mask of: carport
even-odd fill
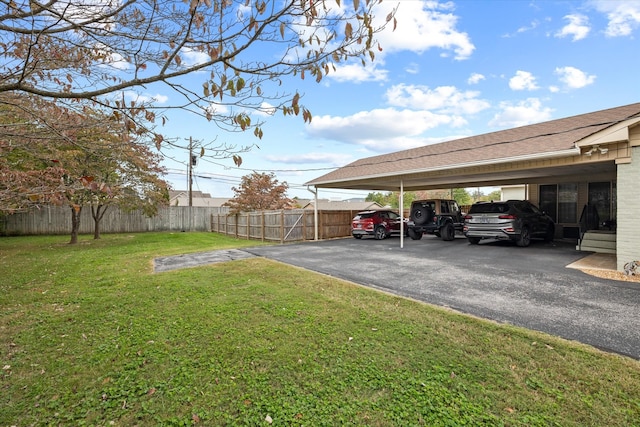
[[[544,208],[545,203],[558,212],[559,224],[568,230],[580,227],[583,208],[594,203],[596,196],[606,202],[609,218],[615,220],[617,227],[615,249],[618,271],[628,261],[640,259],[640,231],[635,225],[634,212],[640,211],[640,200],[637,196],[637,184],[640,180],[640,103],[628,105],[531,125],[361,159],[310,181],[306,185],[315,187],[315,198],[321,188],[346,189],[370,191],[400,191],[400,207],[404,191],[525,184],[528,199]],[[625,200],[618,207],[617,200]]]

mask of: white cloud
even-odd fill
[[[636,1],[599,0],[598,0],[591,2],[598,11],[607,15],[608,21],[608,25],[605,34],[610,37],[630,36],[640,25],[640,2]]]
[[[126,99],[134,101],[137,103],[145,103],[163,104],[167,102],[169,98],[167,96],[159,94],[152,95],[146,94],[139,94],[133,91],[124,91],[123,93]]]
[[[386,94],[387,102],[392,106],[404,108],[412,108],[418,110],[435,110],[441,113],[470,114],[474,114],[490,107],[488,102],[478,98],[480,92],[474,91],[461,91],[453,86],[443,86],[432,89],[426,86],[400,84],[393,86],[387,90]]]
[[[188,48],[183,48],[180,52],[180,56],[182,61],[182,65],[186,67],[192,66],[204,63],[211,59],[208,54],[204,52],[198,52]]]
[[[290,164],[330,164],[334,166],[339,167],[354,161],[354,157],[348,154],[316,152],[293,155],[269,155],[264,157],[271,162]]]
[[[515,75],[509,81],[509,87],[513,90],[528,90],[530,91],[535,90],[540,88],[536,83],[536,79],[531,72],[524,71],[518,70]]]
[[[463,60],[470,57],[475,48],[468,34],[456,29],[458,17],[452,13],[454,6],[452,2],[441,3],[434,1],[403,1],[399,2],[381,2],[378,6],[377,16],[381,19],[385,18],[392,8],[398,6],[396,17],[398,23],[394,32],[391,25],[382,32],[377,37],[384,52],[394,52],[406,50],[421,53],[434,48],[444,50],[443,55],[448,56],[452,53],[455,60]]]
[[[471,85],[476,84],[478,84],[480,81],[485,80],[485,76],[481,74],[477,73],[472,73],[468,80],[467,79],[467,83]]]
[[[500,107],[501,111],[495,115],[493,119],[488,124],[493,127],[516,127],[550,120],[553,109],[543,107],[539,99],[535,98],[531,98],[517,103],[505,102],[501,102]]]
[[[461,117],[453,115],[437,114],[427,111],[398,110],[390,108],[360,112],[346,117],[316,116],[307,128],[310,135],[314,137],[334,140],[363,147],[376,152],[390,152],[424,145],[424,143],[415,137],[430,129],[443,125],[459,126],[467,123]]]
[[[216,115],[225,116],[229,114],[230,110],[228,106],[223,104],[218,104],[213,102],[212,101],[207,108],[207,110],[210,114],[215,116]]]
[[[559,67],[555,69],[555,74],[559,75],[559,79],[568,89],[578,89],[587,86],[595,82],[596,76],[594,75],[589,75],[582,71],[574,67],[567,66],[565,67]]]
[[[410,63],[405,69],[405,71],[409,74],[417,74],[420,72],[420,68],[419,64],[415,63]]]
[[[394,30],[393,22],[389,22],[384,30],[377,34],[376,38],[381,50],[375,49],[375,62],[368,62],[364,67],[360,61],[356,63],[332,64],[336,70],[329,73],[327,77],[340,82],[350,82],[355,83],[387,80],[389,71],[384,68],[386,55],[393,52],[408,51],[419,53],[432,49],[441,49],[443,56],[452,56],[457,60],[467,59],[472,53],[475,48],[467,34],[456,29],[458,17],[451,12],[454,8],[452,2],[439,3],[434,1],[404,1],[399,3],[391,2],[381,2],[376,5],[376,10],[374,26],[385,26],[387,16],[397,6],[395,17],[398,23]],[[418,67],[413,64],[404,70],[411,74],[418,73]]]
[[[334,64],[329,67],[335,66],[335,71],[332,69],[328,75],[328,77],[339,82],[344,82],[357,83],[377,81],[383,81],[387,80],[388,74],[388,70],[379,67],[384,65],[384,61],[377,61],[373,63],[367,63],[364,67],[361,63],[345,64]]]
[[[268,117],[272,116],[276,113],[277,109],[277,108],[270,104],[266,102],[263,102],[257,110],[254,110],[250,113],[260,116],[264,117]]]
[[[573,14],[563,17],[570,22],[554,35],[560,38],[571,36],[573,41],[577,41],[586,38],[591,29],[589,25],[589,19],[585,15],[579,14]]]
[[[520,34],[536,29],[539,25],[539,21],[535,20],[531,22],[529,26],[525,26],[521,27],[516,30],[515,34],[506,34],[501,37],[507,38],[510,38],[516,36],[514,35]]]

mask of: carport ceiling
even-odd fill
[[[398,191],[402,182],[405,191],[417,191],[421,190],[476,187],[496,187],[508,185],[553,183],[574,181],[588,176],[591,181],[606,180],[614,180],[616,175],[616,166],[614,161],[583,163],[552,167],[543,167],[524,169],[509,168],[507,164],[502,171],[499,166],[476,168],[460,168],[445,170],[391,174],[382,176],[378,175],[364,176],[357,179],[342,180],[334,182],[325,182],[317,184],[316,188],[333,188],[372,191]]]

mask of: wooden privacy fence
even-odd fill
[[[106,212],[100,224],[101,233],[122,233],[156,231],[210,231],[211,213],[228,213],[228,208],[175,206],[171,207],[160,208],[156,216],[148,218],[141,211],[126,212],[112,206]],[[0,235],[58,235],[71,234],[71,215],[69,207],[55,206],[46,206],[41,209],[23,213],[17,213],[0,217]],[[91,207],[83,207],[81,214],[80,234],[92,234],[94,229],[94,221],[91,215]]]
[[[233,236],[238,238],[268,241],[278,241],[282,243],[298,241],[311,240],[315,239],[314,216],[314,211],[306,209],[247,212],[232,214],[211,214],[211,231]],[[325,239],[351,236],[351,220],[358,211],[350,210],[319,210],[318,215],[318,239]]]

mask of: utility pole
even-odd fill
[[[188,200],[189,198],[188,206],[191,207],[192,205],[192,186],[193,180],[192,178],[194,161],[192,150],[193,152],[192,137],[190,137],[189,142],[189,148],[188,171]]]

